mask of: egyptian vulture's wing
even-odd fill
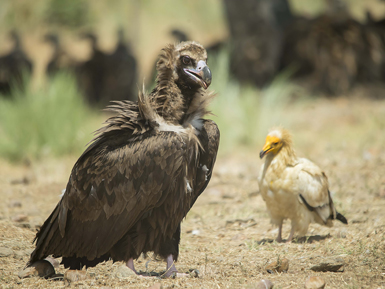
[[[186,158],[192,155],[190,145],[182,140],[181,136],[173,132],[159,132],[145,135],[134,141],[122,140],[123,136],[117,133],[115,138],[110,136],[108,140],[98,139],[79,159],[72,171],[64,196],[42,227],[36,238],[37,242],[35,251],[31,255],[31,262],[44,258],[49,254],[64,256],[73,256],[78,251],[91,260],[104,254],[139,220],[146,214],[150,214],[152,209],[161,206],[167,200],[172,199],[174,208],[167,208],[176,211],[189,195],[185,193],[186,187],[185,176],[196,172],[190,167]]]
[[[318,166],[306,159],[300,159],[300,163],[298,164],[299,170],[298,178],[299,188],[298,187],[300,201],[304,203],[309,210],[316,212],[325,224],[330,216],[331,215],[335,214],[333,205],[328,188],[328,181],[326,175],[320,170]]]

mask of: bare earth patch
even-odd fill
[[[289,121],[284,125],[292,132],[297,155],[309,158],[323,168],[328,176],[336,207],[350,222],[346,226],[337,221],[332,229],[312,224],[305,238],[293,243],[276,243],[272,241],[276,236],[277,228],[271,226],[265,205],[258,191],[257,177],[261,163],[258,154],[264,139],[251,151],[239,151],[231,155],[221,155],[217,162],[211,183],[194,206],[182,224],[182,235],[179,261],[176,265],[180,272],[188,272],[194,269],[199,270],[199,277],[172,279],[142,278],[135,276],[123,277],[118,270],[122,263],[105,262],[87,270],[87,279],[80,281],[47,280],[37,277],[19,279],[18,273],[25,265],[33,248],[32,241],[37,229],[51,212],[60,198],[61,191],[65,186],[75,158],[48,160],[27,166],[13,165],[0,160],[0,281],[2,288],[62,288],[68,286],[72,288],[146,288],[158,283],[155,288],[251,288],[262,279],[270,279],[276,288],[303,288],[308,276],[320,276],[326,283],[326,288],[385,288],[385,101],[379,101],[338,99],[340,100],[318,100],[309,104],[293,105],[283,112]],[[166,263],[150,257],[136,261],[137,270],[148,272],[161,272],[165,270]],[[337,272],[313,272],[309,268],[322,263],[327,259],[345,263]],[[265,268],[267,264],[284,259],[289,259],[288,272],[269,274]],[[290,226],[285,224],[283,234],[284,238],[288,237]],[[55,272],[64,274],[66,270],[61,265]]]

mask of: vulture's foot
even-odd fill
[[[282,238],[282,226],[283,224],[281,223],[278,228],[278,235],[276,239],[274,240],[279,243],[280,243],[284,242]]]
[[[178,273],[177,268],[176,270],[174,259],[171,253],[167,258],[166,260],[167,264],[166,272],[162,275],[163,278],[167,278],[171,277],[175,278],[176,277],[180,277],[177,275],[182,273]]]
[[[138,273],[135,269],[134,265],[133,258],[131,258],[127,261],[126,266],[132,270],[137,276],[138,274]]]
[[[274,240],[278,243],[280,243],[284,242],[282,238],[281,237],[281,236],[278,237]]]
[[[291,230],[289,237],[287,241],[287,243],[288,243],[292,242],[294,235],[294,231],[295,233],[294,227],[292,227]]]
[[[167,257],[166,262],[167,260],[167,267],[166,272],[161,276],[164,278],[182,278],[191,276],[189,275],[191,274],[183,273],[179,273],[175,266],[175,264],[173,256],[171,254]]]

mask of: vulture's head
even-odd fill
[[[262,159],[265,155],[269,154],[276,155],[284,146],[288,146],[290,147],[292,143],[290,133],[286,130],[282,128],[273,128],[269,133],[266,138],[265,144],[262,149],[260,153],[260,158]]]
[[[207,53],[203,46],[196,42],[190,41],[186,42],[182,42],[177,45],[169,45],[165,48],[163,50],[157,65],[158,75],[157,80],[158,84],[162,85],[162,82],[174,81],[182,91],[186,89],[193,90],[197,90],[201,88],[207,89],[211,83],[212,76],[209,68],[207,65]]]

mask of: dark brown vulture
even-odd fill
[[[14,47],[12,51],[8,54],[4,56],[0,57],[0,94],[7,96],[11,95],[12,88],[24,89],[24,85],[25,77],[32,73],[33,66],[30,60],[24,52],[22,46],[19,34],[15,31],[11,31],[9,34],[9,38],[13,41]]]
[[[105,106],[108,102],[103,103],[103,98],[105,90],[105,80],[109,70],[108,67],[108,55],[99,49],[97,36],[93,33],[82,33],[80,36],[81,39],[89,40],[92,50],[92,54],[90,59],[80,65],[78,69],[78,73],[77,78],[79,87],[89,104],[96,106]]]
[[[77,161],[72,171],[63,197],[36,235],[36,247],[29,260],[29,265],[50,255],[54,257],[63,257],[62,262],[66,268],[76,269],[93,266],[105,260],[123,261],[135,272],[133,260],[138,258],[142,253],[153,252],[167,261],[166,277],[178,272],[173,264],[178,258],[181,227],[181,222],[209,182],[215,161],[219,143],[219,130],[214,121],[202,119],[207,112],[207,105],[213,95],[205,91],[211,82],[211,73],[206,63],[208,54],[201,45],[195,42],[183,42],[176,46],[170,45],[163,49],[157,64],[158,75],[156,86],[150,94],[140,93],[138,102],[120,101],[108,108],[118,114],[106,120],[106,125],[97,131],[97,136]]]
[[[46,71],[49,76],[53,76],[61,70],[63,70],[75,73],[78,69],[80,63],[70,56],[62,47],[60,39],[58,35],[54,33],[49,33],[44,36],[44,41],[52,45],[53,50],[53,54],[50,60],[47,65]]]
[[[111,100],[137,100],[137,67],[136,60],[131,50],[129,45],[125,43],[123,30],[118,30],[118,42],[115,51],[111,54],[107,54],[98,48],[98,40],[96,35],[92,33],[85,33],[81,35],[81,38],[90,40],[93,53],[90,59],[79,66],[77,72],[79,85],[89,103],[89,104],[100,107],[104,107],[109,104]]]

